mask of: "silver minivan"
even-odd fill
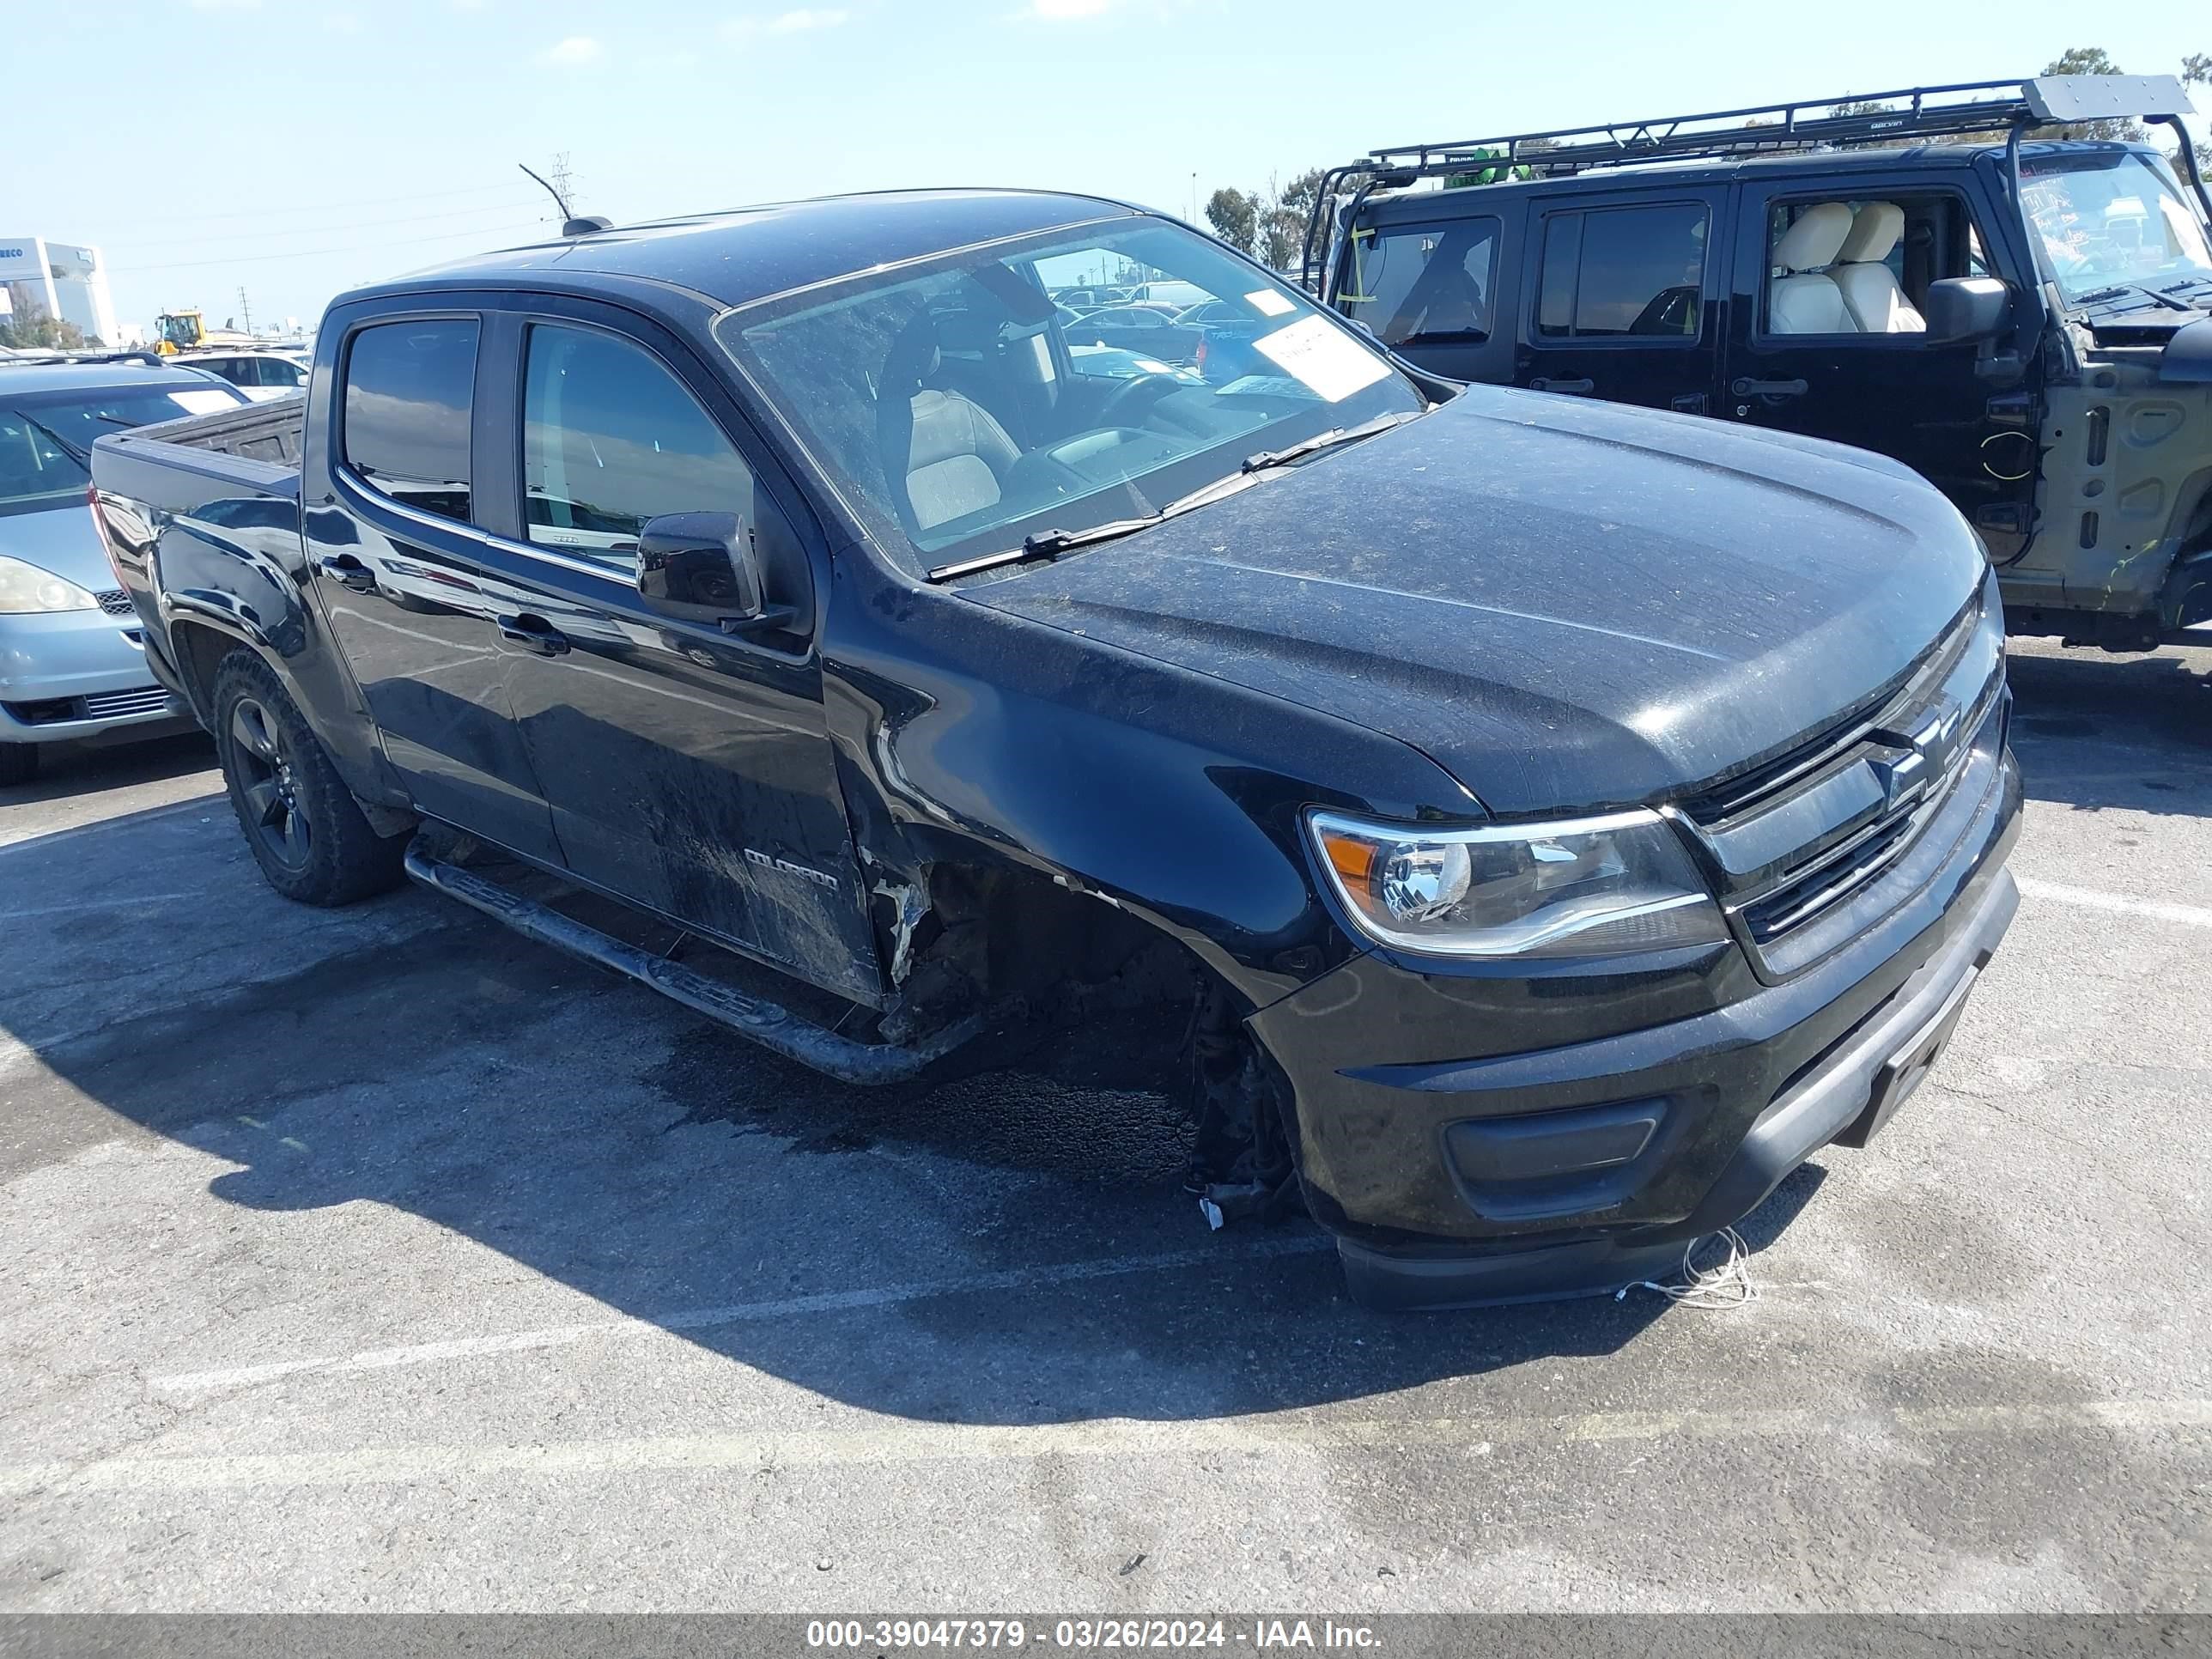
[[[155,682],[145,662],[137,617],[107,561],[87,502],[88,450],[100,434],[242,405],[244,394],[214,375],[184,368],[77,362],[0,366],[0,785],[25,782],[35,775],[43,745],[55,741],[155,736],[191,725],[189,710]]]

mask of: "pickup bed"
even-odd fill
[[[1434,380],[1250,263],[1165,219],[1091,198],[932,191],[833,200],[522,248],[340,299],[325,319],[307,398],[100,440],[94,514],[146,628],[149,660],[213,732],[240,828],[271,884],[303,902],[344,903],[410,876],[535,938],[632,975],[753,1040],[858,1085],[999,1063],[1022,1042],[1147,1043],[1190,1095],[1194,1184],[1214,1218],[1304,1208],[1337,1237],[1354,1291],[1385,1305],[1442,1305],[1584,1291],[1650,1276],[1830,1143],[1863,1144],[1933,1066],[2017,901],[2002,863],[2017,823],[1999,605],[1975,538],[1942,497],[1897,464],[1834,446],[1638,410]],[[1087,372],[1048,295],[1126,261],[1249,313],[1248,350],[1224,374]]]

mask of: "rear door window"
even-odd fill
[[[1703,288],[1710,229],[1710,215],[1705,204],[1684,203],[1553,214],[1546,221],[1539,288],[1537,334],[1547,338],[1695,337],[1701,329]]]
[[[405,506],[467,523],[471,516],[470,427],[478,330],[476,320],[449,319],[372,325],[352,336],[347,356],[341,447],[346,465],[371,488]]]
[[[1419,339],[1484,340],[1490,334],[1500,222],[1486,216],[1439,224],[1380,227],[1358,234],[1351,246],[1349,281],[1337,300],[1344,313],[1366,324],[1381,341],[1395,345]]]

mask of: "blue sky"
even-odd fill
[[[0,236],[37,235],[104,247],[118,317],[147,324],[163,307],[199,304],[216,321],[234,314],[244,284],[257,320],[313,317],[342,289],[530,235],[550,207],[514,167],[568,155],[580,210],[623,220],[836,191],[936,184],[1000,184],[1097,191],[1182,212],[1220,184],[1245,187],[1387,143],[2031,72],[2069,45],[2101,45],[2130,72],[2172,72],[2185,52],[2212,50],[2212,33],[2168,7],[2123,8],[2086,22],[2079,3],[2011,0],[1996,27],[1989,8],[1864,0],[1844,13],[1711,0],[1692,8],[1619,0],[1539,5],[1274,0],[117,0],[33,6],[7,7],[9,125],[16,137],[0,199]]]

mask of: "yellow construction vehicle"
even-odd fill
[[[210,330],[205,326],[202,312],[195,307],[160,313],[155,320],[158,337],[155,349],[160,355],[171,356],[184,351],[214,346],[244,346],[254,343],[252,336],[233,330]]]

